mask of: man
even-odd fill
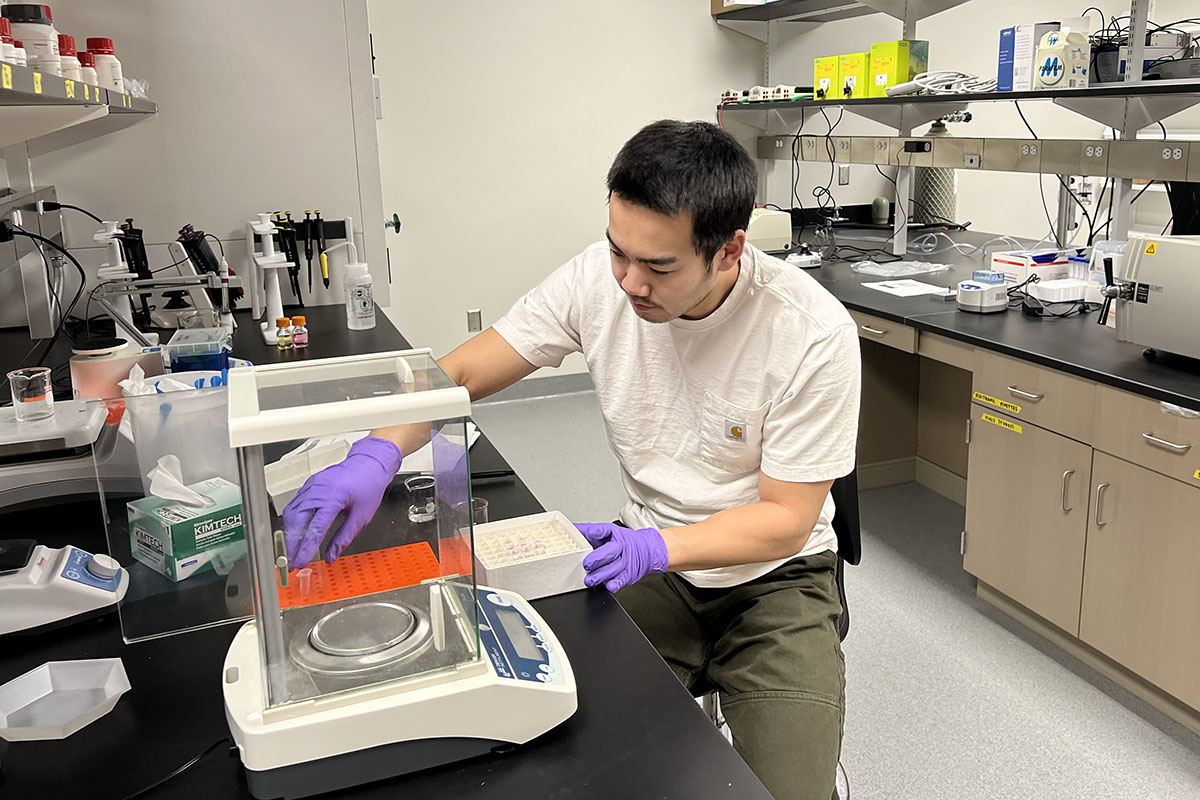
[[[608,175],[609,223],[605,241],[587,248],[514,305],[504,318],[440,360],[443,370],[478,400],[545,366],[556,366],[571,352],[582,351],[594,380],[606,428],[629,497],[618,523],[578,525],[595,549],[584,561],[586,584],[611,590],[688,688],[705,683],[717,686],[735,746],[776,798],[828,798],[832,796],[844,717],[844,664],[835,622],[841,611],[834,580],[836,563],[831,482],[854,467],[860,383],[857,332],[846,310],[810,276],[745,244],[757,180],[754,162],[730,135],[712,124],[662,121],[648,125],[623,146]],[[325,552],[334,559],[372,515],[411,442],[399,428],[379,431],[356,444],[344,462],[314,476],[284,512],[293,567],[308,563],[339,511],[347,515]]]

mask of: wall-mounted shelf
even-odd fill
[[[913,24],[918,20],[963,4],[965,0],[774,0],[763,5],[734,10],[714,17],[718,24],[764,42],[769,42],[770,30],[767,23],[784,23],[776,29],[783,35],[805,31],[814,25],[882,13]]]
[[[0,149],[25,142],[33,156],[128,126],[157,113],[158,107],[156,103],[23,67],[5,63],[0,65]]]
[[[1136,83],[1116,83],[1083,89],[977,93],[957,95],[912,95],[884,98],[865,98],[838,100],[803,100],[745,103],[727,103],[719,109],[724,117],[765,130],[775,121],[795,125],[812,111],[843,108],[848,112],[898,128],[922,124],[974,103],[1025,101],[1049,101],[1110,127],[1140,129],[1180,112],[1200,102],[1200,81],[1148,81]]]

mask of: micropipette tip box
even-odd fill
[[[480,585],[514,591],[529,600],[555,595],[583,588],[584,570],[582,566],[583,557],[593,548],[561,512],[553,511],[477,525],[474,529],[474,548],[477,581]]]

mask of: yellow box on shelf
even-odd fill
[[[848,99],[869,97],[871,54],[866,52],[856,53],[846,54],[839,56],[839,84],[841,88],[841,97]]]
[[[871,59],[870,66],[871,77],[868,97],[887,97],[886,88],[910,81],[917,75],[928,70],[928,41],[920,40],[900,40],[872,44],[870,52]]]
[[[841,85],[839,78],[839,55],[814,58],[814,95],[817,100],[840,99]]]

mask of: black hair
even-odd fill
[[[728,132],[711,123],[661,120],[646,126],[625,143],[616,157],[607,175],[609,197],[615,194],[625,201],[668,216],[688,212],[692,219],[694,248],[709,262],[734,233],[748,226],[757,187],[757,169],[749,154]]]

